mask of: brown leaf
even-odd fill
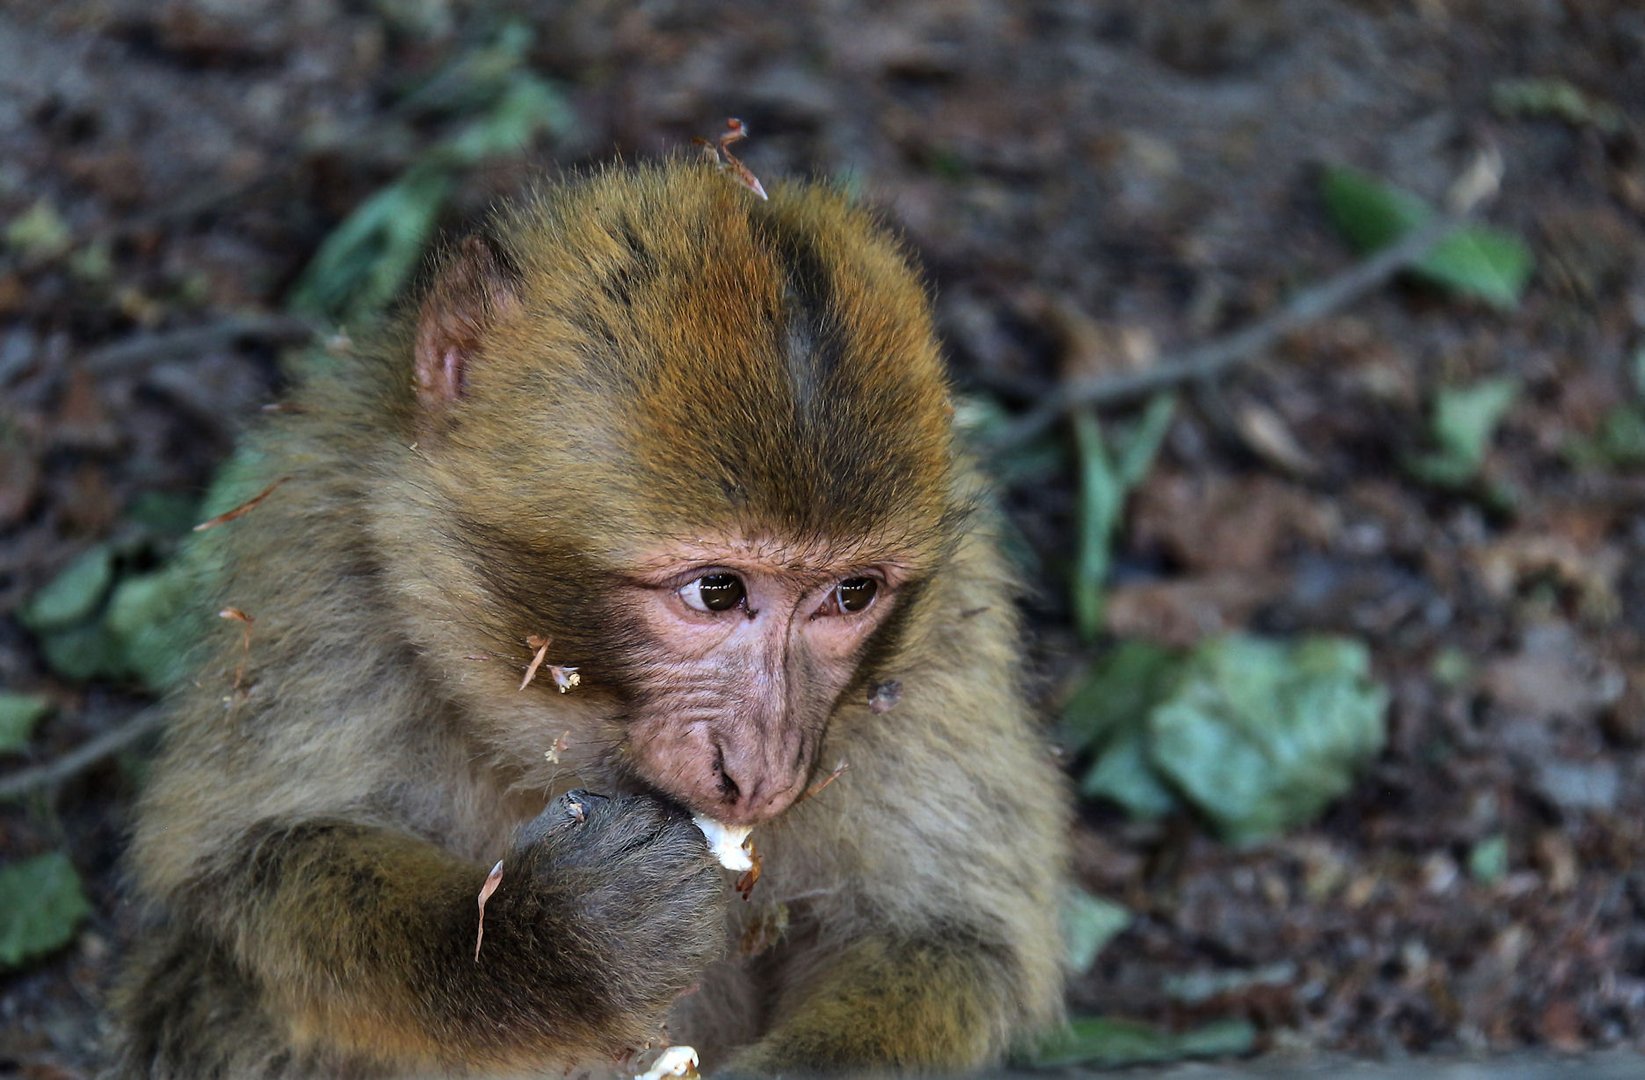
[[[745,902],[749,900],[753,888],[760,878],[762,870],[762,860],[750,837],[744,841],[743,847],[747,851],[752,864],[750,868],[742,873],[735,883],[734,888]]]
[[[550,639],[536,635],[531,635],[526,639],[528,646],[536,650],[533,658],[527,668],[519,688],[522,692],[532,682],[545,659]]]
[[[241,609],[230,606],[218,611],[219,618],[240,622],[242,629],[242,646],[241,659],[234,673],[232,687],[236,692],[242,691],[244,684],[245,671],[249,661],[249,652],[251,640],[251,630],[255,619]]]
[[[727,118],[726,130],[712,143],[700,138],[693,141],[704,147],[709,157],[724,170],[729,172],[738,183],[752,192],[762,200],[769,199],[759,179],[729,150],[730,145],[747,137],[747,128],[739,118]]]
[[[1206,637],[1245,627],[1256,607],[1278,590],[1271,575],[1230,572],[1207,577],[1120,585],[1111,590],[1104,612],[1105,628],[1119,638],[1140,638],[1157,643],[1182,647],[1191,646]]]
[[[1192,574],[1232,571],[1248,572],[1272,567],[1286,547],[1323,542],[1331,532],[1326,514],[1305,492],[1271,476],[1191,475],[1168,472],[1148,481],[1138,490],[1131,517],[1130,534],[1135,547],[1160,549]]]

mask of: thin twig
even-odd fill
[[[151,705],[56,759],[41,765],[22,769],[0,778],[0,801],[13,800],[38,790],[54,787],[72,778],[103,759],[130,747],[159,725],[166,712],[160,705]]]
[[[1016,446],[1035,437],[1065,414],[1078,408],[1133,401],[1175,385],[1214,377],[1262,353],[1299,328],[1337,312],[1416,263],[1468,221],[1467,216],[1438,216],[1396,243],[1377,252],[1347,270],[1301,292],[1282,307],[1243,329],[1167,357],[1144,370],[1098,376],[1067,382],[1044,397],[1041,402],[983,444],[989,452]]]
[[[84,368],[93,374],[110,374],[176,356],[194,354],[247,339],[255,339],[284,344],[298,344],[317,338],[318,330],[310,323],[292,315],[229,315],[214,323],[131,337],[94,350],[86,358]]]

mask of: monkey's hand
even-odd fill
[[[992,948],[956,928],[939,939],[864,938],[834,953],[808,994],[779,1012],[775,1025],[763,1039],[737,1052],[716,1077],[800,1077],[833,1074],[874,1077],[911,1072],[969,1073],[996,1058],[1002,1036],[1000,1020],[1015,990],[1012,970]]]
[[[608,1030],[656,1029],[668,1008],[724,950],[725,881],[699,830],[681,810],[647,795],[614,799],[575,790],[554,801],[521,831],[505,863],[502,883],[487,905],[487,933],[478,963],[510,964],[503,949],[544,946],[560,960],[553,975],[575,990],[581,1009],[599,1015]],[[494,909],[505,927],[494,954],[490,925]],[[561,939],[557,944],[542,940],[550,934]]]
[[[726,886],[701,834],[682,811],[645,796],[613,801],[577,792],[554,803],[523,829],[504,863],[502,881],[484,905],[484,938],[476,957],[477,899],[486,871],[407,832],[339,819],[270,827],[247,845],[252,854],[230,874],[198,892],[214,901],[195,915],[238,951],[225,970],[250,972],[261,996],[279,1002],[292,1029],[319,1047],[396,1063],[400,1069],[446,1069],[453,1061],[530,1072],[621,1054],[653,1038],[670,1005],[723,949]],[[180,955],[199,944],[184,934],[176,945]]]

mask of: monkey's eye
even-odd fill
[[[829,615],[840,614],[854,614],[866,610],[871,604],[877,594],[879,582],[870,576],[844,580],[833,589],[819,614]]]
[[[679,590],[679,594],[686,604],[696,610],[708,612],[720,612],[729,610],[742,604],[747,596],[742,580],[733,574],[717,573],[706,575],[689,583]]]

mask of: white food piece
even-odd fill
[[[753,864],[750,855],[743,847],[753,827],[727,825],[701,815],[693,815],[693,821],[704,834],[712,852],[723,867],[730,870],[743,871],[752,870]]]
[[[698,1054],[691,1046],[677,1045],[666,1048],[647,1071],[636,1076],[634,1080],[663,1080],[668,1077],[683,1077],[695,1075],[699,1062]]]

